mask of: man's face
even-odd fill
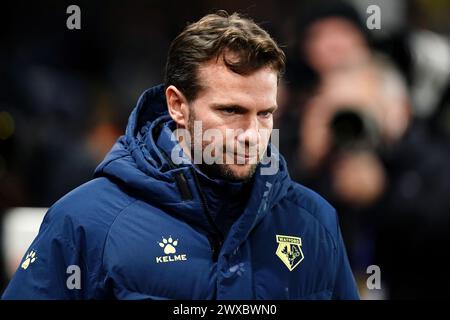
[[[205,149],[209,147],[215,157],[218,153],[223,163],[206,164],[203,160],[199,167],[210,176],[235,181],[247,181],[252,177],[264,151],[266,150],[273,126],[273,113],[277,107],[277,72],[267,66],[248,75],[241,75],[233,72],[226,67],[221,60],[214,59],[200,66],[197,76],[202,87],[195,100],[189,104],[187,126],[193,141],[201,141],[203,156]],[[208,138],[207,132],[211,129],[216,129],[224,139]],[[201,133],[202,137],[194,129],[194,121],[202,127]],[[211,148],[212,144],[217,148]]]

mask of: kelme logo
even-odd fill
[[[186,254],[176,254],[177,252],[177,248],[179,240],[174,240],[170,235],[169,238],[162,237],[162,241],[161,242],[157,242],[159,246],[163,251],[165,255],[156,257],[156,263],[163,263],[180,261],[184,261],[188,260]]]

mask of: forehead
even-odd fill
[[[200,65],[197,76],[202,88],[198,94],[198,98],[204,98],[212,100],[211,103],[233,103],[245,106],[246,104],[250,105],[259,104],[266,108],[276,104],[276,100],[278,80],[278,76],[277,72],[268,66],[257,70],[249,74],[242,75],[232,71],[220,60],[213,59]]]

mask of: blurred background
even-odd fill
[[[0,294],[37,231],[46,209],[67,192],[90,179],[94,169],[124,130],[128,115],[142,91],[162,82],[166,55],[170,42],[186,24],[219,9],[246,14],[262,25],[282,46],[288,57],[287,71],[279,92],[279,110],[275,127],[280,128],[280,148],[287,161],[293,179],[319,192],[337,208],[351,264],[363,299],[418,299],[449,298],[450,220],[450,1],[436,0],[284,1],[266,0],[188,1],[47,1],[1,3],[0,16]],[[66,28],[67,6],[77,4],[81,10],[81,30],[70,30]],[[378,265],[381,271],[381,289],[368,289],[366,282],[369,265]],[[371,4],[380,8],[379,29],[369,29],[374,20]]]

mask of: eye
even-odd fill
[[[235,108],[229,107],[231,108],[224,108],[220,110],[225,114],[229,115],[233,115],[238,113],[238,110]]]
[[[269,118],[273,113],[273,111],[262,111],[264,112],[260,112],[259,115],[260,116],[264,118]]]

